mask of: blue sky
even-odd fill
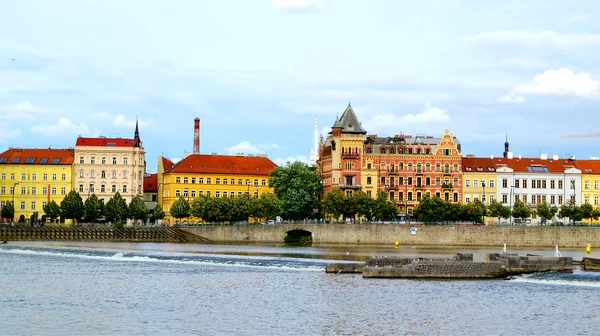
[[[367,132],[391,136],[398,133],[441,135],[447,127],[463,143],[463,152],[482,156],[501,155],[506,131],[515,155],[537,156],[541,153],[581,157],[600,156],[600,138],[561,139],[561,135],[600,132],[600,61],[600,20],[592,13],[600,13],[600,2],[589,1],[445,0],[400,1],[306,0],[202,1],[102,0],[32,0],[3,2],[0,21],[0,151],[10,147],[74,147],[77,135],[132,137],[135,118],[139,115],[141,137],[147,151],[148,171],[156,171],[156,157],[179,158],[193,147],[193,118],[201,118],[201,153],[265,153],[277,163],[298,159],[307,162],[311,150],[316,116],[323,135],[350,101]]]

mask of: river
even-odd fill
[[[572,273],[544,273],[522,276],[510,281],[498,280],[458,281],[364,279],[358,274],[325,274],[325,263],[364,260],[375,255],[425,256],[450,256],[458,252],[473,252],[478,260],[489,252],[501,252],[497,249],[367,246],[206,245],[188,244],[58,242],[15,242],[0,246],[0,268],[2,292],[0,299],[0,334],[7,335],[389,335],[590,335],[599,334],[600,310],[600,273],[576,270]],[[512,250],[508,252],[553,255],[554,250]],[[563,255],[581,259],[585,251],[563,250]]]

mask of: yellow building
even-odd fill
[[[10,201],[15,205],[15,221],[26,223],[45,220],[44,206],[53,199],[58,205],[72,188],[73,165],[74,149],[35,149],[11,148],[0,154],[0,208],[4,207]]]
[[[577,167],[581,170],[582,176],[582,182],[580,187],[582,204],[589,204],[596,208],[600,207],[600,160],[591,159],[589,160],[577,160],[576,163]],[[588,220],[584,220],[584,222],[591,222]]]
[[[496,199],[497,193],[497,175],[493,159],[489,158],[479,158],[468,155],[462,158],[462,173],[463,205],[478,199],[488,206],[492,201]],[[504,204],[508,203],[508,198],[506,199],[497,199],[497,201]],[[489,224],[497,218],[486,218],[485,222]]]
[[[265,192],[274,192],[268,185],[269,175],[277,165],[265,156],[220,155],[191,154],[175,164],[169,160],[162,157],[158,158],[158,201],[161,205],[166,215],[165,220],[172,224],[175,220],[170,217],[170,210],[173,203],[182,196],[191,203],[195,198],[202,195],[216,197],[239,197],[246,192],[256,197]]]

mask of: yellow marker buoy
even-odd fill
[[[398,247],[399,245],[399,243],[397,239],[395,242],[395,246]]]
[[[590,244],[587,244],[586,249],[586,253],[589,255],[591,251],[591,247]]]

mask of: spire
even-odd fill
[[[134,146],[136,147],[140,147],[141,143],[139,135],[138,118],[137,113],[136,115],[136,123],[134,135]]]
[[[509,149],[509,144],[507,136],[507,131],[506,131],[504,147],[503,157],[506,158],[508,157]]]

